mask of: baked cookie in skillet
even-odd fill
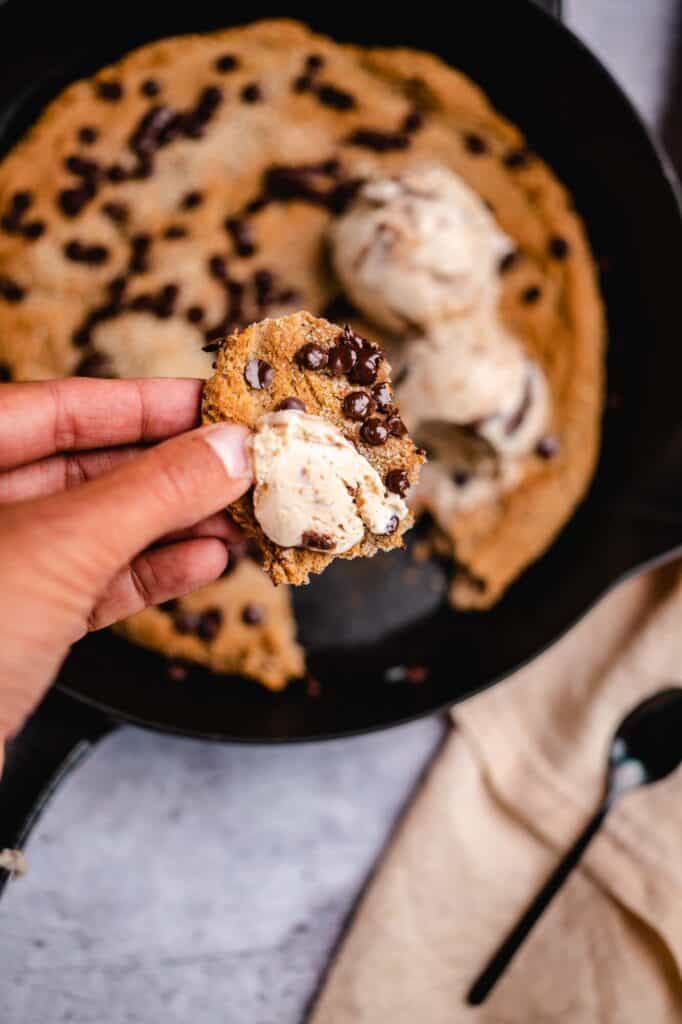
[[[157,41],[64,91],[0,165],[0,375],[22,379],[79,373],[210,376],[212,355],[201,348],[254,321],[302,309],[351,325],[358,334],[399,353],[411,324],[387,324],[352,309],[328,252],[335,225],[369,177],[390,178],[425,162],[445,168],[476,192],[514,248],[500,257],[498,309],[503,324],[545,376],[550,397],[547,440],[525,459],[519,480],[493,493],[479,487],[478,472],[489,473],[489,460],[472,456],[472,473],[454,465],[449,475],[475,496],[452,509],[427,492],[420,500],[437,522],[437,540],[454,558],[453,602],[462,607],[487,607],[556,534],[586,490],[598,453],[603,372],[604,324],[593,259],[570,196],[513,125],[498,115],[474,83],[431,55],[407,49],[367,49],[339,45],[290,21],[268,21],[222,32]],[[432,462],[449,472],[450,444],[431,435]]]
[[[224,577],[192,594],[157,608],[145,609],[114,628],[133,642],[165,654],[169,658],[198,663],[217,673],[255,678],[271,690],[281,690],[290,679],[301,677],[305,670],[304,650],[296,641],[296,629],[288,588],[275,588],[259,566],[249,558],[244,558]]]
[[[404,498],[416,483],[424,455],[409,438],[390,385],[388,364],[380,349],[351,331],[304,312],[258,322],[217,344],[216,373],[205,385],[202,408],[204,423],[230,420],[244,423],[254,431],[252,441],[255,487],[230,507],[231,516],[261,548],[264,567],[275,583],[308,583],[310,574],[320,572],[336,557],[355,558],[403,546],[402,536],[414,520]]]

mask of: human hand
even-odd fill
[[[227,423],[193,430],[199,421],[202,382],[190,380],[105,380],[72,378],[58,381],[0,385],[0,761],[4,741],[15,733],[56,675],[70,645],[89,630],[98,629],[144,608],[198,588],[220,576],[228,560],[227,544],[236,532],[222,510],[248,489],[252,481],[246,427]],[[139,446],[164,441],[150,449]]]

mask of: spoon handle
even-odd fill
[[[479,1005],[484,1001],[545,909],[579,861],[583,853],[602,823],[609,809],[608,802],[604,802],[596,812],[572,847],[537,894],[531,904],[491,958],[468,992],[466,1001],[471,1005]]]

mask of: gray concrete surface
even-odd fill
[[[67,781],[46,813],[29,846],[30,876],[10,888],[0,911],[0,1024],[125,1024],[210,1024],[298,1024],[347,914],[396,817],[442,735],[442,724],[434,719],[375,736],[298,748],[223,748],[124,730],[105,741],[89,762]],[[566,20],[595,47],[652,122],[658,120],[677,4],[672,0],[565,0]]]

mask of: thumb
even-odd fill
[[[56,544],[68,550],[67,562],[96,588],[104,584],[136,555],[166,533],[188,527],[219,511],[242,495],[253,482],[248,428],[236,423],[222,423],[205,427],[172,439],[151,449],[92,482],[40,501],[39,521],[50,537],[49,545],[54,558]]]

